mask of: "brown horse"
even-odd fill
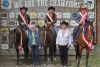
[[[47,26],[43,28],[42,33],[42,39],[44,43],[43,46],[44,51],[45,55],[44,54],[45,58],[46,63],[47,62],[47,58],[48,54],[47,56],[48,51],[47,51],[49,47],[49,57],[48,61],[50,59],[52,63],[53,61],[55,56],[56,50],[56,33],[54,34],[50,28],[48,27],[50,26]]]
[[[21,37],[20,33],[21,30],[22,34],[22,46],[21,47],[23,48],[24,54],[24,59],[26,64],[27,62],[27,61],[29,53],[28,43],[28,39],[25,33],[24,29],[23,29],[19,27],[12,30],[9,30],[9,44],[12,48],[13,46],[11,45],[15,45],[14,46],[16,50],[17,55],[16,53],[17,57],[17,65],[23,64],[20,62],[20,51],[18,47],[19,46],[21,45],[19,45]],[[19,30],[20,28],[20,31]]]
[[[76,52],[77,66],[78,67],[79,67],[80,63],[80,61],[83,49],[86,49],[86,67],[88,67],[88,63],[89,53],[91,50],[88,46],[88,44],[86,44],[85,40],[84,42],[83,34],[84,34],[82,30],[83,30],[83,26],[81,26],[81,30],[78,37],[77,38],[76,47],[75,45]],[[86,36],[88,41],[90,42],[91,41],[90,37],[93,36],[93,27],[92,23],[88,23],[86,26]]]

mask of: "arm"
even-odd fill
[[[37,38],[38,41],[38,45],[40,45],[40,35],[39,31],[37,31],[37,35],[38,39]]]
[[[56,48],[59,48],[59,31],[58,31],[56,39]]]
[[[72,39],[70,31],[69,30],[68,41],[68,47],[67,45],[68,49],[72,44]]]
[[[81,18],[80,14],[78,14],[76,19],[74,20],[78,23],[79,23],[81,19]]]
[[[31,47],[32,43],[32,35],[30,31],[28,31],[28,47]]]
[[[18,20],[20,26],[22,21],[22,20],[20,16],[21,15],[18,15]]]
[[[72,39],[70,31],[69,32],[69,43],[67,44],[71,45],[72,41]]]
[[[57,15],[55,13],[55,19],[53,23],[55,24],[57,21]]]
[[[30,16],[28,14],[28,22],[30,25]]]
[[[59,42],[59,32],[61,31],[58,31],[56,39],[56,43],[58,46]]]

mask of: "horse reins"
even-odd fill
[[[45,43],[46,41],[46,36],[47,32],[45,30],[44,35],[45,33],[44,45],[47,43]]]

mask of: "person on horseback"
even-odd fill
[[[79,9],[79,14],[77,15],[76,22],[80,24],[73,30],[73,41],[75,45],[76,43],[76,41],[79,34],[82,28],[83,28],[85,33],[86,33],[86,26],[88,22],[89,24],[90,20],[90,19],[88,15],[88,10],[86,5],[82,5]]]
[[[24,41],[23,42],[22,44],[24,45],[20,45],[19,50],[21,49],[21,51],[23,47],[24,48],[25,54],[25,56],[28,58],[25,58],[25,64],[27,62],[28,65],[27,59],[28,60],[29,51],[28,46],[28,33],[30,20],[30,16],[27,14],[26,13],[28,9],[29,8],[27,8],[23,6],[24,7],[20,7],[20,12],[18,16],[18,18],[19,26],[15,28],[18,29],[20,32],[19,36],[20,35],[21,36],[20,39],[21,41],[20,42]]]
[[[68,28],[68,22],[63,21],[61,24],[61,29],[58,31],[56,41],[56,45],[58,49],[59,47],[59,50],[61,62],[62,67],[66,67],[68,59],[68,48],[70,47],[71,43],[71,34]]]
[[[33,67],[39,65],[40,61],[39,60],[39,49],[40,41],[40,37],[39,32],[35,25],[32,25],[30,29],[29,31],[28,29],[28,44],[29,48],[32,52],[32,61]]]
[[[30,22],[30,16],[27,14],[26,13],[28,9],[29,8],[27,8],[23,6],[24,7],[20,7],[20,12],[18,16],[19,27],[20,27],[26,30],[28,29]]]
[[[57,31],[55,27],[55,24],[57,20],[57,17],[55,13],[55,8],[52,6],[51,5],[48,9],[48,11],[45,19],[45,23],[48,27],[49,25],[49,27],[52,31],[53,33],[57,33]]]

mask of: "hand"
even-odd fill
[[[39,46],[38,48],[40,51],[41,47],[41,46]]]
[[[89,15],[87,14],[89,13],[85,13],[85,16]]]
[[[19,51],[22,51],[23,50],[22,46],[20,46],[18,47]]]
[[[48,22],[48,24],[51,24],[51,22]]]
[[[57,43],[56,46],[57,50],[59,47]]]
[[[72,45],[67,45],[67,49],[68,48]]]
[[[31,51],[31,47],[29,47],[29,51]]]

